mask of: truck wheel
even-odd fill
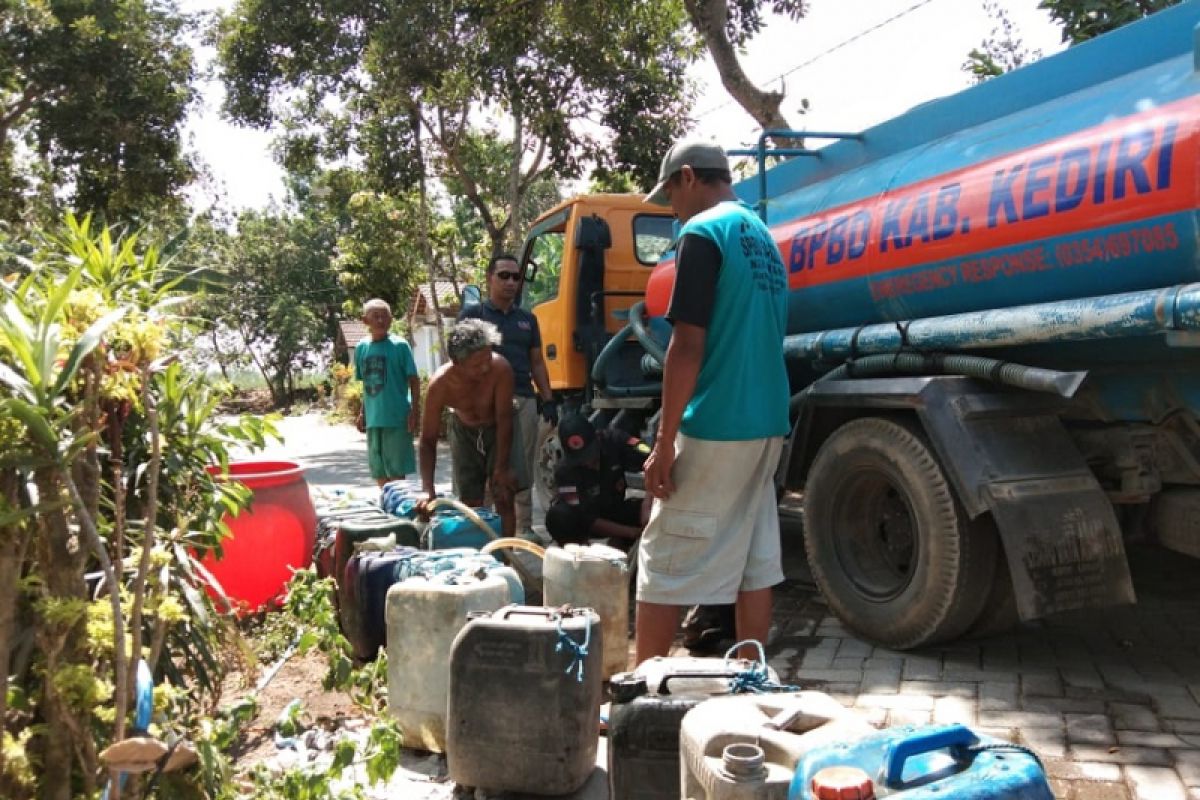
[[[835,615],[850,629],[872,641],[895,649],[908,649],[961,636],[980,615],[992,584],[997,548],[996,537],[976,530],[965,514],[923,434],[911,426],[890,419],[866,418],[847,422],[824,442],[811,468],[805,489],[805,549],[815,580]]]
[[[543,512],[548,509],[557,494],[557,487],[554,477],[555,470],[562,456],[562,449],[558,438],[556,429],[547,425],[539,425],[539,433],[534,462],[533,490]]]
[[[979,616],[964,635],[968,638],[987,638],[1001,634],[1017,626],[1020,622],[1011,575],[1006,556],[1001,547],[997,547],[996,561],[990,591],[986,602]],[[992,535],[998,537],[993,521],[990,525]]]

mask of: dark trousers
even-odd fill
[[[585,510],[582,505],[572,505],[556,500],[551,505],[546,514],[545,523],[549,535],[560,545],[571,543],[584,544],[594,537],[589,530],[596,519],[604,519],[620,524],[636,527],[640,525],[641,500],[630,499],[611,507]],[[633,544],[632,540],[616,539],[609,543],[626,550]]]

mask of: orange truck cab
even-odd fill
[[[596,359],[610,338],[623,330],[629,307],[642,299],[650,273],[672,241],[674,218],[669,210],[644,203],[641,195],[629,194],[578,195],[545,212],[531,227],[519,257],[526,276],[522,306],[531,309],[538,319],[551,386],[557,396],[575,402],[586,401],[594,407],[646,406],[645,399],[632,400],[596,398],[591,373]],[[641,349],[630,342],[628,363],[615,364],[614,368],[640,370]]]

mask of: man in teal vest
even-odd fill
[[[733,194],[729,163],[722,149],[708,141],[684,140],[675,144],[663,159],[658,184],[645,200],[670,206],[682,224],[676,248],[676,277],[667,317],[674,325],[664,370],[661,423],[645,469],[645,486],[656,500],[639,548],[636,631],[636,662],[669,653],[683,606],[736,603],[737,638],[766,642],[771,617],[772,587],[783,580],[774,475],[788,428],[789,391],[783,353],[787,314],[787,277],[782,258],[764,222]]]

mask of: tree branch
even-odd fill
[[[28,111],[41,95],[39,89],[34,84],[26,87],[21,96],[10,109],[0,117],[0,142],[7,140],[7,131]]]
[[[146,469],[147,479],[147,498],[145,512],[143,538],[140,561],[133,588],[133,602],[130,621],[131,654],[135,665],[141,658],[142,620],[147,581],[157,528],[158,494],[161,463],[160,425],[156,399],[151,389],[152,375],[150,367],[142,369],[142,400],[147,419],[151,444],[151,457]]]
[[[791,128],[779,109],[784,96],[781,92],[762,91],[752,83],[738,60],[736,48],[727,35],[726,26],[728,11],[725,0],[683,0],[692,24],[700,34],[718,69],[723,85],[733,99],[765,130]]]
[[[533,159],[528,169],[522,178],[520,186],[520,190],[522,194],[528,191],[534,182],[542,173],[541,167],[544,160],[545,153],[547,146],[547,141],[545,137],[539,137],[538,145]]]
[[[422,126],[424,126],[454,169],[456,175],[463,183],[467,198],[479,213],[493,243],[497,242],[503,228],[498,227],[492,214],[481,194],[477,184],[466,168],[461,159],[456,146],[451,146],[446,139],[444,131],[440,131],[417,110],[417,115]]]

